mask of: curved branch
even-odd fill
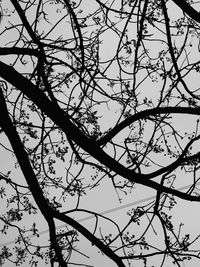
[[[170,113],[177,114],[183,114],[200,115],[200,110],[199,108],[181,107],[157,107],[155,108],[144,110],[133,115],[129,117],[120,123],[118,124],[112,129],[104,136],[97,141],[98,144],[100,145],[104,145],[108,142],[121,131],[125,128],[129,126],[138,120],[145,119],[149,117],[150,116],[157,116],[157,115]]]
[[[72,7],[68,1],[64,0],[64,2],[69,11],[69,12],[72,17],[75,24],[79,39],[81,55],[81,61],[82,61],[81,63],[83,67],[84,65],[84,50],[83,39],[80,27],[76,16],[74,12]]]
[[[182,153],[178,158],[177,160],[176,160],[172,163],[167,166],[160,169],[151,173],[147,174],[148,179],[149,178],[153,178],[153,177],[161,175],[161,174],[174,171],[177,167],[181,166],[181,164],[197,159],[199,159],[200,155],[200,152],[197,153],[193,155],[185,157],[185,156],[187,153],[189,148],[192,144],[195,141],[200,139],[200,136],[199,136],[195,138],[190,140],[191,141],[187,144]]]

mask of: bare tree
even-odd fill
[[[88,240],[91,247],[95,247],[118,266],[134,266],[135,262],[147,267],[158,258],[161,266],[169,266],[169,259],[178,267],[188,260],[200,260],[199,235],[191,238],[189,233],[182,234],[183,221],[179,221],[179,226],[175,228],[172,213],[178,199],[196,202],[200,201],[198,186],[200,161],[199,142],[200,89],[198,84],[200,69],[199,45],[200,21],[198,1],[172,0],[124,0],[120,1],[80,0],[51,0],[7,1],[1,0],[0,93],[0,134],[1,154],[10,154],[11,160],[15,155],[15,165],[6,172],[2,171],[0,178],[1,185],[0,190],[1,202],[6,204],[6,210],[2,210],[0,218],[1,235],[17,229],[18,237],[12,249],[8,246],[3,246],[0,253],[0,264],[10,261],[18,265],[28,261],[31,266],[38,266],[39,259],[54,267],[56,263],[60,266],[76,265],[89,266],[90,262],[81,243],[82,238]],[[121,200],[127,194],[134,196],[137,192],[145,196],[147,187],[156,193],[155,198],[128,211],[121,223],[94,210],[84,209],[82,203],[85,196],[98,189],[102,197],[99,201],[103,203],[104,195],[112,189]],[[40,231],[37,221],[38,216],[42,216],[48,225],[49,235],[49,243],[38,245],[32,237],[39,235]],[[77,219],[80,214],[93,215],[96,220],[92,229],[87,228]],[[58,220],[67,226],[61,232],[56,229]],[[180,190],[185,178],[190,186],[184,190]],[[105,193],[104,188],[105,180],[112,185]],[[32,227],[25,226],[27,218],[31,218]],[[21,177],[15,175],[15,168],[21,170]],[[75,257],[76,252],[82,260]]]

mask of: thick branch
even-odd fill
[[[46,216],[49,210],[49,208],[38,183],[34,172],[28,159],[27,153],[25,151],[18,134],[9,116],[3,95],[2,90],[0,90],[0,125],[7,136],[10,142],[17,159],[24,175],[27,183],[32,192],[34,198],[43,215]]]
[[[200,13],[193,8],[188,2],[185,1],[187,0],[173,0],[174,3],[181,8],[183,12],[187,14],[190,18],[194,19],[195,21],[200,23]]]
[[[39,47],[41,48],[41,44],[39,40],[32,29],[25,15],[25,14],[17,0],[11,0],[11,1],[19,16],[28,33],[32,39],[38,46]]]
[[[56,255],[62,267],[66,267],[67,266],[63,259],[58,245],[56,241],[55,230],[55,226],[52,218],[57,218],[65,222],[73,227],[89,240],[111,259],[116,262],[119,267],[124,267],[123,263],[120,259],[110,248],[106,246],[97,238],[92,234],[84,227],[74,220],[67,216],[54,211],[49,207],[41,189],[39,185],[36,177],[23,146],[18,134],[10,119],[2,92],[0,89],[0,111],[1,115],[0,120],[0,125],[4,131],[8,138],[10,142],[19,164],[35,201],[46,220],[49,226],[50,231],[50,235],[51,241],[56,253]]]
[[[127,168],[114,159],[102,150],[99,146],[95,141],[91,140],[80,131],[70,120],[69,116],[60,108],[49,100],[42,91],[41,91],[33,84],[26,78],[20,74],[12,67],[0,61],[0,76],[8,82],[17,88],[22,92],[46,114],[53,122],[59,126],[69,139],[73,140],[80,147],[101,163],[106,166],[112,171],[123,177],[131,182],[141,184],[152,188],[158,191],[172,194],[178,197],[186,200],[195,201],[199,201],[200,199],[198,196],[191,196],[182,192],[163,186],[151,180],[147,179],[147,175],[137,173]]]
[[[8,55],[12,54],[19,55],[24,55],[37,56],[38,58],[39,54],[39,51],[35,49],[30,48],[26,48],[12,47],[7,48],[3,47],[0,47],[0,55]]]

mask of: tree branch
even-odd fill
[[[67,266],[63,259],[61,254],[60,249],[56,241],[55,230],[55,226],[53,221],[53,217],[61,220],[65,222],[73,227],[89,240],[111,259],[118,264],[119,267],[125,267],[125,266],[118,256],[108,247],[104,245],[101,241],[92,234],[84,227],[74,220],[67,216],[61,214],[54,210],[48,205],[46,200],[39,185],[36,177],[23,146],[18,134],[9,117],[6,105],[4,99],[2,91],[0,89],[0,111],[1,115],[0,120],[0,126],[2,127],[10,142],[19,164],[35,201],[46,220],[49,226],[51,243],[56,253],[57,258],[62,267],[66,267]]]
[[[12,47],[7,48],[5,47],[0,47],[0,55],[8,55],[12,54],[21,55],[27,55],[34,56],[38,57],[40,53],[39,52],[38,50],[30,48],[26,48]]]
[[[174,3],[181,8],[183,12],[187,14],[190,18],[194,19],[195,21],[200,23],[200,13],[193,8],[188,2],[185,1],[187,0],[173,0]]]
[[[108,142],[121,131],[125,128],[129,126],[138,120],[146,119],[151,116],[157,116],[157,115],[170,113],[175,114],[183,114],[200,115],[200,110],[199,108],[183,107],[155,107],[157,108],[148,109],[144,110],[133,115],[129,117],[120,123],[119,123],[113,128],[104,136],[97,141],[98,144],[100,145],[104,145]]]
[[[111,170],[133,183],[137,183],[154,189],[158,191],[163,192],[169,193],[183,199],[193,201],[200,201],[200,198],[197,196],[192,196],[182,192],[161,185],[147,178],[148,175],[136,173],[134,171],[127,168],[114,159],[102,150],[97,143],[93,140],[91,140],[80,131],[70,120],[69,116],[58,106],[53,103],[47,98],[43,92],[39,90],[36,86],[27,79],[20,74],[12,67],[0,61],[0,76],[18,89],[22,92],[46,114],[53,122],[59,126],[66,135],[66,137],[73,140],[79,146],[97,160],[101,163],[106,166]]]

